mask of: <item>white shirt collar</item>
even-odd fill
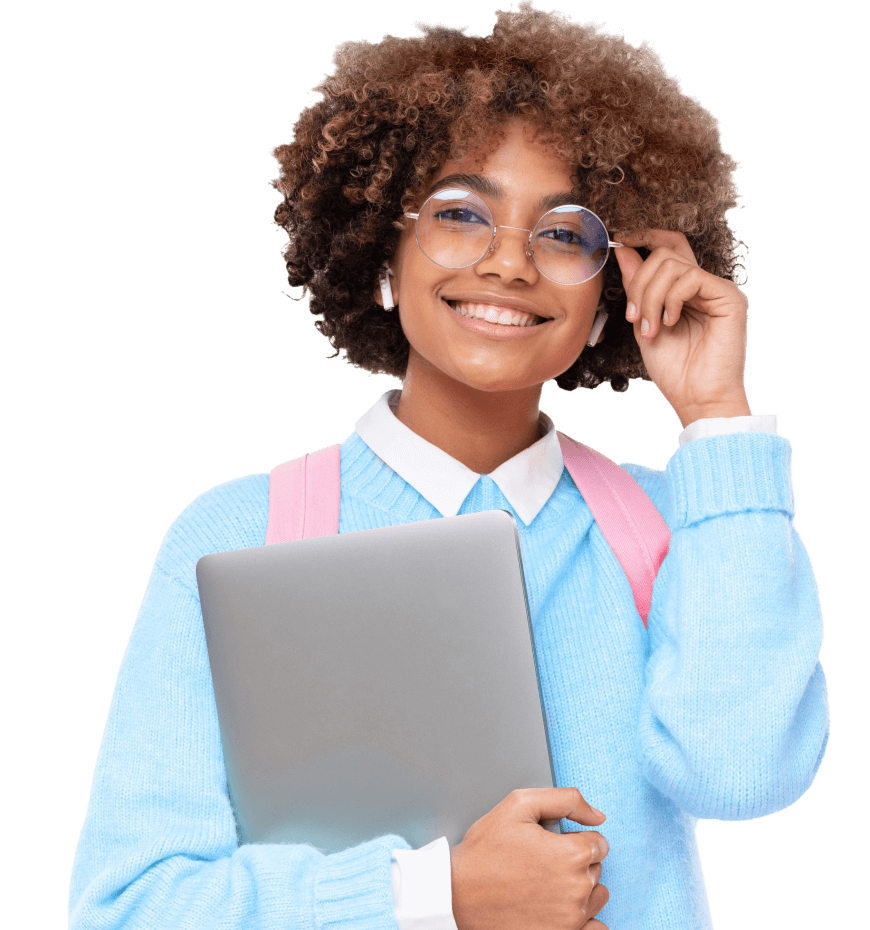
[[[390,391],[383,395],[378,401],[356,424],[356,432],[378,457],[415,489],[444,516],[455,516],[480,476],[405,426],[390,410],[398,403],[400,391]],[[546,432],[538,441],[495,469],[489,476],[497,485],[524,524],[530,524],[555,490],[562,473],[563,461],[556,431],[552,422],[544,413],[539,421]]]

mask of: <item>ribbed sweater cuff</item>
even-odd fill
[[[793,500],[790,473],[791,446],[785,439],[769,433],[749,432],[716,436],[695,440],[681,447],[668,463],[667,472],[672,495],[671,528],[675,529],[725,514],[752,511],[781,511],[793,517]]]
[[[408,844],[400,837],[388,835],[326,857],[317,878],[315,890],[316,923],[319,930],[339,925],[345,930],[382,930],[396,927],[392,896],[391,869],[391,855],[394,848],[408,849]]]

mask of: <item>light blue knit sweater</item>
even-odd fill
[[[817,658],[822,629],[812,571],[792,525],[788,443],[768,433],[742,433],[692,441],[676,452],[664,473],[628,466],[673,530],[671,548],[657,578],[647,634],[636,612],[630,587],[567,472],[537,517],[520,535],[545,706],[558,784],[575,786],[609,818],[602,829],[611,846],[602,877],[612,898],[599,917],[613,930],[701,930],[711,925],[694,835],[695,818],[743,819],[764,815],[791,804],[809,787],[822,756],[827,735],[826,693]],[[95,775],[92,796],[73,871],[70,924],[77,930],[111,928],[280,930],[339,927],[351,930],[393,930],[390,850],[407,844],[390,835],[331,856],[294,844],[237,846],[193,567],[203,554],[263,544],[268,509],[268,475],[236,480],[208,492],[188,507],[166,535],[122,666]],[[341,532],[435,518],[437,511],[353,434],[342,446]],[[464,503],[462,513],[510,507],[491,478],[481,477]]]

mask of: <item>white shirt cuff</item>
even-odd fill
[[[684,429],[680,435],[679,442],[681,446],[690,441],[711,436],[746,431],[761,431],[777,434],[776,415],[751,415],[747,416],[708,418],[696,420]]]
[[[417,850],[394,849],[392,853],[392,888],[394,911],[399,930],[457,930],[452,909],[452,896],[450,852],[446,837],[442,837]]]

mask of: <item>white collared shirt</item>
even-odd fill
[[[356,422],[356,432],[376,455],[417,491],[444,516],[453,516],[458,513],[465,499],[481,476],[411,430],[393,414],[401,393],[395,389],[384,394],[371,409]],[[524,524],[530,524],[549,499],[561,478],[563,460],[556,429],[550,417],[540,413],[541,439],[496,468],[489,476],[497,485]],[[776,416],[741,416],[743,417],[702,419],[690,424],[680,435],[680,446],[691,440],[726,433],[748,431],[776,432]]]

